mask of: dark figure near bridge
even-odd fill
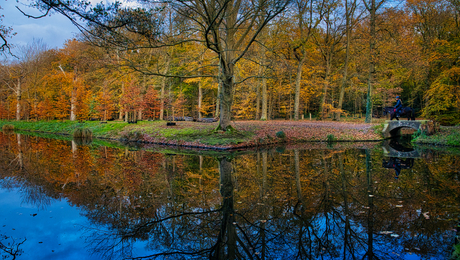
[[[406,117],[407,115],[407,120],[415,120],[415,117],[413,109],[409,107],[405,107],[401,109],[400,117]],[[390,114],[390,120],[391,120],[395,119],[399,121],[399,119],[396,115],[396,109],[393,107],[385,107],[383,110],[383,115]]]

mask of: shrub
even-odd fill
[[[334,135],[332,134],[328,134],[326,139],[328,143],[329,142],[333,142],[337,140],[336,139]]]
[[[276,135],[278,138],[282,138],[282,139],[286,138],[286,134],[282,131],[280,131],[276,133]]]

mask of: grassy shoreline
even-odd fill
[[[460,126],[441,126],[440,131],[432,135],[428,136],[424,134],[419,132],[414,134],[413,143],[417,144],[432,145],[439,146],[460,147]]]
[[[276,120],[272,121],[234,121],[237,131],[231,133],[213,130],[217,127],[217,123],[177,122],[177,126],[166,126],[166,121],[141,121],[136,124],[130,124],[120,121],[113,121],[105,123],[94,121],[77,122],[73,121],[39,121],[35,122],[17,121],[0,121],[0,129],[6,124],[13,125],[15,130],[71,136],[76,129],[83,128],[91,130],[95,138],[115,140],[119,141],[138,142],[156,144],[220,150],[239,149],[279,144],[292,144],[308,142],[347,142],[378,141],[382,139],[378,132],[378,125],[355,123],[311,121],[293,121]]]
[[[214,131],[218,123],[177,122],[177,126],[166,126],[166,121],[141,121],[136,124],[129,124],[122,121],[114,121],[103,123],[96,121],[86,121],[82,122],[70,121],[39,121],[35,122],[19,121],[0,121],[0,129],[5,125],[13,125],[15,130],[58,135],[67,135],[71,137],[74,131],[79,128],[86,128],[92,131],[94,138],[130,142],[138,142],[163,145],[170,145],[182,147],[201,148],[219,150],[240,149],[281,144],[293,144],[311,142],[355,142],[378,141],[382,140],[381,133],[382,124],[369,124],[348,122],[314,121],[235,121],[234,125],[238,131],[231,133]],[[460,127],[441,127],[439,132],[431,136],[419,134],[412,141],[417,144],[451,146],[456,147],[460,146]]]

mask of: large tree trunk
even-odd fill
[[[231,118],[233,98],[233,73],[229,74],[227,73],[223,73],[222,82],[222,86],[220,98],[220,118],[219,129],[225,131],[232,129],[231,124]]]
[[[226,44],[227,42],[227,49],[219,55],[220,68],[221,70],[220,80],[222,84],[221,88],[220,101],[220,120],[218,128],[219,130],[228,131],[234,130],[231,124],[232,109],[233,101],[234,75],[234,71],[235,67],[234,60],[234,50],[235,48],[234,35],[237,31],[230,29],[227,35]],[[229,20],[236,20],[236,17],[230,17]],[[233,24],[234,21],[229,23]]]

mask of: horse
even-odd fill
[[[409,107],[405,107],[401,109],[400,117],[405,117],[406,115],[408,119],[406,120],[415,120],[415,117],[413,109]],[[394,108],[395,107],[386,107],[383,109],[383,113],[385,116],[388,112],[390,115],[390,121],[394,119],[395,117],[399,122],[399,118],[397,117],[396,116],[396,112]]]

